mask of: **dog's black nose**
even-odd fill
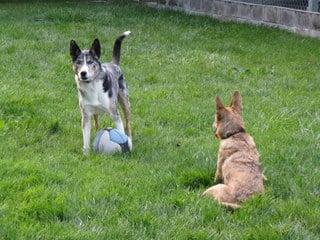
[[[81,72],[80,73],[81,77],[84,78],[87,76],[87,72],[83,71]]]

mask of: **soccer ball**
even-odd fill
[[[111,154],[118,152],[130,152],[132,149],[132,142],[130,138],[128,136],[117,129],[114,129],[109,128],[98,131],[97,133],[93,143],[93,150],[100,153]]]

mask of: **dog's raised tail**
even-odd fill
[[[119,65],[120,63],[121,48],[121,44],[123,40],[125,37],[130,35],[132,33],[129,31],[125,31],[127,32],[122,33],[116,40],[114,44],[113,52],[113,56],[112,61],[114,64]]]

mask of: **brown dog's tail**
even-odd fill
[[[224,202],[220,202],[221,205],[229,209],[237,209],[241,208],[241,206],[237,204],[233,203]]]
[[[225,200],[223,201],[219,201],[219,199],[217,199],[219,195],[220,194],[217,192],[214,193],[214,190],[218,191],[217,190],[216,188],[220,186],[227,186],[225,185],[220,184],[216,185],[207,189],[206,191],[202,193],[202,196],[207,196],[212,198],[216,200],[219,204],[228,209],[233,209],[231,210],[239,209],[241,206],[238,204],[237,203],[225,202]],[[226,192],[223,193],[226,194]],[[220,196],[221,198],[221,193]],[[216,194],[218,193],[218,195]]]
[[[129,31],[125,31],[127,32],[122,33],[116,40],[114,44],[113,53],[112,63],[116,64],[117,65],[121,64],[120,63],[121,44],[123,40],[126,36],[130,35],[132,33]]]

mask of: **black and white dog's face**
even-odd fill
[[[73,68],[77,77],[79,81],[86,82],[90,82],[94,79],[95,79],[101,70],[101,64],[99,60],[101,52],[101,49],[100,44],[98,39],[95,39],[90,49],[91,50],[85,50],[81,51],[77,44],[74,40],[71,40],[70,45],[70,53],[73,63]]]

